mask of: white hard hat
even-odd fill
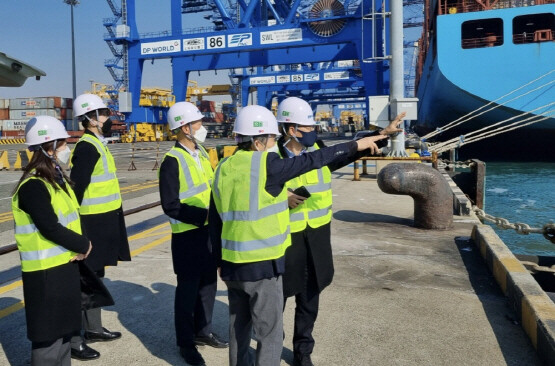
[[[84,94],[77,96],[73,103],[74,115],[77,117],[82,116],[91,111],[102,109],[106,109],[108,108],[99,96],[92,94]]]
[[[280,123],[290,123],[299,125],[304,126],[312,126],[316,124],[314,120],[312,108],[310,106],[306,101],[297,97],[289,97],[284,100],[279,104],[277,112],[277,121]]]
[[[270,134],[279,135],[276,118],[271,111],[264,107],[256,105],[251,105],[243,108],[238,114],[235,121],[233,132],[240,135],[247,136],[254,136]]]
[[[169,109],[167,114],[168,122],[170,130],[173,130],[189,123],[203,119],[203,115],[195,105],[189,102],[177,102],[171,107]]]
[[[25,144],[32,146],[35,145],[39,145],[51,141],[61,139],[70,138],[62,122],[55,118],[50,116],[38,116],[28,120],[25,130],[25,137],[26,139]]]

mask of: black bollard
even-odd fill
[[[413,163],[392,163],[383,168],[378,175],[377,184],[383,192],[390,194],[409,195],[414,199],[414,225],[419,228],[441,230],[447,229],[452,226],[453,218],[453,195],[448,183],[439,171],[423,164]]]

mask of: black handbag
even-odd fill
[[[114,305],[114,301],[110,293],[101,280],[90,268],[84,261],[78,261],[79,266],[81,287],[81,306],[82,310],[89,310],[95,308]]]

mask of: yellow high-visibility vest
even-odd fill
[[[267,178],[266,163],[268,152],[238,151],[235,154],[221,161],[216,170],[213,186],[213,196],[217,210],[223,222],[222,235],[222,260],[234,263],[248,263],[276,259],[283,256],[287,247],[291,245],[287,196],[285,189],[275,198],[265,190]]]
[[[201,168],[196,161],[186,150],[174,147],[164,156],[164,160],[168,158],[172,158],[176,159],[179,169],[179,198],[181,203],[189,205],[208,209],[210,203],[211,185],[214,174],[208,155],[205,149],[199,145]],[[175,219],[169,218],[172,233],[179,233],[198,228],[194,225],[185,223]],[[208,221],[204,223],[207,225]]]
[[[80,139],[77,144],[85,142],[93,145],[100,155],[91,176],[91,180],[84,193],[83,199],[81,203],[80,212],[81,215],[86,215],[104,213],[118,209],[122,204],[119,183],[116,174],[116,167],[114,159],[108,148],[103,145],[97,137],[89,134],[84,134]]]
[[[317,228],[331,222],[332,213],[331,170],[326,166],[319,169],[315,169],[290,180],[285,185],[286,189],[294,189],[304,186],[312,195],[296,208],[290,210],[290,225],[292,233],[303,231],[308,225],[312,228]],[[309,148],[308,151],[314,151],[320,148],[315,144],[314,146]]]
[[[43,179],[32,176],[25,180],[18,188],[12,199],[12,208],[15,225],[15,238],[20,253],[22,272],[29,272],[51,268],[68,263],[77,254],[45,238],[38,230],[29,215],[19,208],[19,188],[23,184],[31,179],[37,179],[43,181],[51,197],[51,204],[54,211],[57,214],[59,223],[65,227],[81,235],[81,225],[78,210],[79,205],[71,187],[66,185],[69,194],[60,188],[56,190],[51,184]]]

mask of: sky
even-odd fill
[[[0,40],[0,51],[40,69],[47,74],[38,81],[30,77],[21,88],[0,88],[0,98],[52,96],[72,97],[71,42],[71,22],[70,7],[61,0],[0,0],[1,29]],[[104,39],[106,29],[101,22],[103,18],[114,17],[106,0],[82,0],[74,9],[76,68],[76,87],[78,95],[91,89],[91,80],[101,83],[113,84],[113,80],[104,64],[104,60],[114,58]],[[170,0],[136,0],[136,16],[139,33],[156,32],[170,29]],[[156,60],[154,64],[145,61],[142,86],[171,88],[171,70],[169,60]],[[199,85],[220,84],[230,83],[225,73],[203,72],[199,78],[197,73],[190,79],[199,81]],[[197,16],[196,20],[186,19],[191,27],[202,25]],[[119,0],[112,0],[117,7],[121,6]]]
[[[0,10],[2,30],[0,34],[0,51],[40,69],[47,74],[38,81],[30,77],[21,88],[0,88],[0,98],[9,98],[51,96],[72,97],[71,40],[71,26],[70,7],[61,0],[0,0]],[[114,58],[104,39],[106,29],[102,23],[103,18],[114,17],[106,0],[80,0],[80,4],[74,8],[77,95],[91,90],[91,81],[113,85],[113,80],[104,64],[104,60]],[[170,0],[136,0],[136,20],[139,33],[156,32],[170,30]],[[171,69],[169,60],[157,60],[153,63],[147,61],[144,65],[142,87],[152,87],[171,88]],[[230,82],[225,72],[216,74],[210,70],[200,74],[193,73],[190,79],[198,81],[199,85],[226,84]],[[208,26],[210,23],[197,14],[184,15],[184,27]],[[121,4],[120,0],[112,0],[118,8]]]

